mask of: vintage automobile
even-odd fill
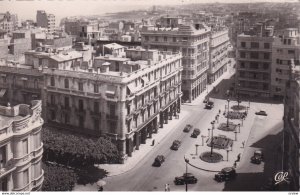
[[[193,126],[189,124],[187,124],[184,129],[183,131],[186,132],[190,132],[188,131],[192,130]]]
[[[261,150],[256,150],[251,158],[251,163],[258,164],[260,164],[263,160],[263,154]]]
[[[179,146],[180,148],[181,142],[179,140],[175,140],[174,142],[173,140],[173,143],[171,147],[172,150],[178,150]]]
[[[193,184],[197,183],[197,178],[191,173],[184,173],[183,176],[177,177],[176,176],[174,181],[175,185],[183,185],[187,183],[188,184]]]
[[[264,111],[260,110],[259,112],[255,112],[256,116],[257,115],[267,116],[267,113]]]
[[[165,161],[165,157],[162,155],[158,155],[155,159],[153,165],[154,166],[158,167],[161,166],[164,161]]]
[[[205,109],[212,109],[214,106],[214,102],[210,101],[208,101],[205,106]]]
[[[232,167],[225,167],[227,168],[223,168],[219,173],[215,174],[215,175],[214,179],[218,182],[228,181],[234,179],[236,176],[237,175],[235,169]]]
[[[196,128],[193,130],[193,134],[192,132],[191,137],[196,138],[198,137],[198,134],[199,136],[201,132],[200,129]]]

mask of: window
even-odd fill
[[[64,100],[64,105],[67,110],[69,107],[69,97],[65,97]]]
[[[37,89],[38,89],[38,80],[36,78],[34,81],[34,88]]]
[[[51,94],[50,97],[50,101],[51,105],[55,105],[55,98],[53,94]]]
[[[177,41],[176,37],[173,37],[173,42],[176,42]]]
[[[39,64],[41,67],[42,63],[42,58],[39,58]]]
[[[270,43],[264,43],[264,48],[266,49],[270,49]]]
[[[241,42],[241,46],[242,48],[246,48],[246,42]]]
[[[184,42],[188,41],[188,37],[183,37],[182,40]]]
[[[29,173],[28,169],[24,171],[23,172],[23,185],[26,186],[29,182]]]
[[[259,53],[257,52],[251,52],[250,55],[251,58],[254,59],[258,59],[259,57]]]
[[[141,96],[142,102],[142,107],[144,104],[144,95]]]
[[[94,93],[99,93],[99,86],[96,84],[94,84]]]
[[[291,45],[291,39],[288,39],[288,45]]]
[[[259,48],[259,42],[251,42],[251,48]]]
[[[147,36],[145,36],[145,41],[149,41],[149,37]]]
[[[64,80],[64,82],[65,88],[69,88],[69,81],[66,77]]]
[[[245,68],[245,63],[244,62],[240,62],[240,68]]]
[[[99,113],[99,102],[94,102],[94,111],[95,113]]]
[[[55,86],[55,80],[53,76],[51,77],[50,78],[50,84],[51,86]]]
[[[269,67],[269,63],[264,63],[263,66],[263,67],[266,71]]]
[[[28,153],[28,138],[27,138],[23,140],[22,141],[23,155],[27,155]]]
[[[83,91],[83,84],[84,83],[80,82],[79,81],[78,86],[79,91]]]
[[[6,162],[6,146],[2,146],[0,149],[0,169],[1,169],[5,166]]]
[[[156,35],[155,40],[157,43],[158,41],[158,37]]]
[[[65,113],[64,116],[65,120],[65,124],[69,124],[70,122],[70,118],[69,113]]]
[[[84,117],[83,116],[79,116],[79,127],[83,128],[84,126]]]
[[[270,59],[270,54],[268,53],[264,53],[264,59]]]
[[[56,116],[55,111],[54,110],[50,110],[50,118],[53,122],[55,120]]]
[[[164,37],[164,41],[167,42],[167,37]]]
[[[109,104],[109,108],[110,114],[111,116],[115,116],[115,111],[116,107],[115,104],[111,104],[113,103]]]
[[[5,177],[1,178],[0,183],[0,191],[8,191],[7,184],[7,179],[8,178]]]
[[[293,50],[288,50],[288,54],[294,54],[296,52]]]
[[[116,62],[115,67],[115,71],[117,72],[121,71],[119,69],[119,62]]]
[[[98,119],[94,119],[94,130],[97,131],[99,130],[99,120]]]
[[[258,63],[254,62],[251,62],[250,65],[250,69],[258,69]]]
[[[23,87],[26,88],[27,88],[28,83],[27,80],[23,80]]]
[[[246,58],[246,53],[244,52],[240,52],[240,57],[242,58]]]
[[[79,99],[78,103],[79,111],[83,111],[84,107],[83,102],[83,100]]]

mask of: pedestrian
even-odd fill
[[[236,168],[237,165],[236,160],[233,165],[233,168]]]
[[[221,111],[219,108],[219,113],[220,115]]]
[[[245,142],[244,140],[242,143],[242,147],[244,148]]]
[[[170,184],[166,184],[168,185],[168,191],[170,191]]]
[[[240,160],[241,154],[238,154],[237,159],[238,163]]]
[[[152,144],[153,147],[155,143],[155,139],[153,139]]]
[[[165,191],[168,191],[168,184],[165,184]]]

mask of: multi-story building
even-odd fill
[[[5,32],[10,33],[18,28],[18,19],[17,15],[13,14],[11,14],[8,12],[4,13],[0,13],[0,29],[4,30]]]
[[[32,49],[32,45],[31,34],[30,30],[17,30],[12,32],[12,37],[11,42],[9,47],[10,53],[11,54],[16,58],[14,59],[18,59],[23,56],[25,52]]]
[[[55,15],[51,14],[47,14],[44,10],[38,10],[37,13],[36,18],[37,26],[40,27],[47,28],[49,33],[53,33],[55,29]]]
[[[227,71],[227,66],[229,62],[228,56],[229,48],[230,42],[229,44],[228,29],[223,28],[223,29],[216,30],[211,32],[210,39],[209,59],[208,82],[209,83],[211,84],[221,76]]]
[[[32,101],[31,105],[23,104],[13,106],[0,106],[0,129],[1,133],[0,138],[0,191],[36,191],[41,189],[44,178],[44,172],[42,169],[42,163],[43,145],[41,141],[41,131],[43,123],[43,119],[41,117],[41,110],[42,108],[41,101]]]
[[[273,32],[273,27],[267,27],[259,23],[258,29],[252,32],[240,34],[237,38],[237,46],[236,61],[237,65],[236,80],[236,92],[242,96],[259,97],[271,97],[271,74],[272,54]]]
[[[290,28],[284,30],[279,33],[274,40],[273,44],[272,53],[272,65],[271,80],[272,90],[271,92],[273,97],[279,99],[283,99],[285,92],[285,85],[289,78],[289,71],[292,59],[295,65],[300,65],[300,35],[298,29],[294,28]]]
[[[138,150],[140,145],[146,142],[147,137],[158,130],[158,122],[161,126],[180,111],[181,83],[181,54],[160,54],[157,50],[130,49],[126,51],[126,58],[122,58],[114,56],[95,57],[94,67],[88,70],[83,70],[79,68],[80,62],[75,66],[75,69],[71,68],[71,63],[65,64],[64,68],[53,65],[43,70],[45,81],[45,89],[44,98],[46,111],[45,116],[46,121],[50,124],[56,125],[77,131],[84,134],[89,134],[98,136],[105,135],[110,136],[116,143],[122,156],[131,156],[134,150]]]
[[[286,65],[290,68],[289,71],[289,78],[286,83],[284,99],[284,119],[283,142],[281,147],[283,153],[282,157],[283,159],[283,171],[288,171],[289,181],[289,185],[287,190],[292,191],[299,191],[300,187],[299,179],[300,167],[299,165],[300,161],[300,123],[299,119],[300,113],[300,70],[299,66],[295,66],[293,59],[290,65]]]
[[[180,21],[174,22],[175,18],[174,18],[168,22],[168,17],[167,19],[167,27],[163,27],[161,24],[165,23],[163,19],[159,20],[162,21],[160,26],[144,26],[141,32],[142,42],[142,46],[146,48],[153,49],[158,49],[162,51],[169,51],[174,52],[181,51],[183,56],[182,63],[183,67],[182,76],[182,81],[183,101],[192,101],[198,96],[206,89],[207,81],[207,75],[209,56],[209,42],[210,28],[201,24],[197,23],[189,23],[181,24]]]

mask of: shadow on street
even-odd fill
[[[250,147],[261,148],[264,152],[264,171],[257,173],[239,173],[237,169],[238,174],[235,180],[225,183],[224,191],[260,191],[267,186],[269,181],[280,168],[281,166],[281,147],[283,133],[282,131],[275,135],[268,135],[251,145]],[[250,164],[250,158],[249,161]]]

